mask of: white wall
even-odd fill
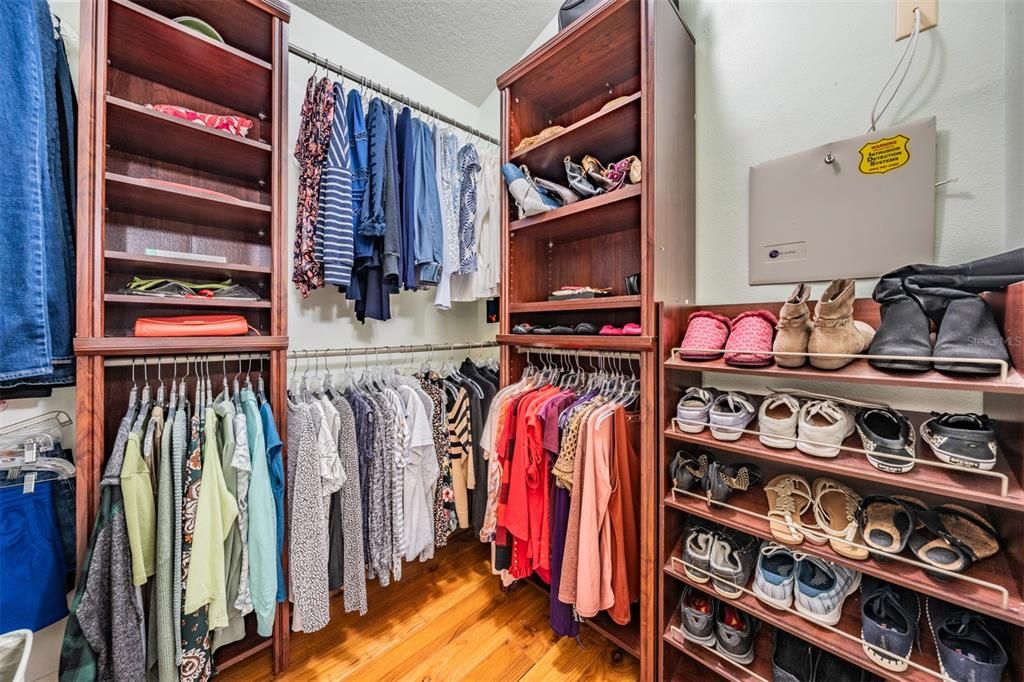
[[[874,100],[906,44],[893,42],[895,0],[740,2],[683,0],[681,10],[697,41],[697,293],[700,303],[777,300],[788,294],[789,286],[747,286],[748,167],[831,140],[866,132]],[[1005,209],[1009,188],[1005,180],[1007,151],[1006,72],[1009,62],[1004,45],[1004,25],[1009,8],[1000,1],[941,0],[938,27],[921,35],[917,54],[907,81],[879,127],[935,115],[938,123],[938,179],[958,176],[960,181],[936,190],[936,263],[951,264],[1003,251],[1009,242]],[[869,295],[874,281],[863,281],[857,294]]]
[[[289,288],[289,332],[291,349],[306,349],[432,343],[448,343],[493,340],[498,325],[485,323],[485,306],[484,302],[454,303],[449,311],[438,311],[433,306],[434,291],[405,292],[391,298],[392,319],[386,323],[369,320],[364,325],[356,321],[351,303],[333,287],[312,292],[308,299],[303,299],[294,287]],[[293,4],[289,35],[292,42],[334,63],[339,64],[469,125],[476,125],[479,118],[478,107],[424,78],[411,69],[344,33]],[[292,55],[289,61],[289,149],[293,148],[297,135],[306,82],[313,69],[312,64]],[[298,166],[289,155],[288,218],[290,244],[294,238]],[[347,82],[343,85],[347,91],[352,84]]]

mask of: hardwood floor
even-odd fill
[[[269,650],[230,668],[217,677],[223,682],[257,682],[274,679],[290,681],[387,680],[455,681],[526,680],[533,682],[552,680],[638,680],[640,663],[585,626],[581,629],[581,644],[572,639],[555,639],[548,622],[548,596],[528,585],[503,594],[498,579],[489,572],[489,550],[463,531],[430,562],[404,565],[402,581],[382,589],[375,581],[368,590],[369,612],[364,616],[344,614],[341,595],[332,598],[332,620],[324,630],[311,634],[291,633],[291,668],[277,679],[272,675]]]

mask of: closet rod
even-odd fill
[[[446,343],[413,345],[387,346],[376,346],[353,348],[337,348],[295,350],[288,352],[288,358],[293,359],[337,357],[368,355],[378,355],[443,351],[455,352],[453,351],[498,347],[497,342],[481,342],[445,344]]]
[[[395,92],[389,88],[366,78],[339,65],[334,64],[305,49],[293,44],[288,45],[289,52],[307,61],[320,66],[351,81],[404,104],[442,122],[460,129],[495,145],[499,145],[499,140],[478,130],[440,113],[435,109],[426,106],[417,101]]]
[[[150,365],[173,366],[175,362],[181,365],[186,363],[193,364],[200,360],[206,363],[229,362],[256,360],[269,360],[271,356],[267,353],[252,352],[254,353],[204,354],[160,355],[149,355],[134,357],[123,357],[112,359],[107,359],[103,362],[105,367],[129,367],[134,364],[139,366]]]
[[[515,346],[519,354],[540,355],[554,355],[572,357],[594,357],[631,360],[639,360],[641,357],[641,353],[632,351],[612,351],[596,349],[570,349],[552,348],[529,346]]]

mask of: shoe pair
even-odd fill
[[[628,323],[621,328],[613,325],[604,325],[599,332],[600,335],[613,336],[619,336],[624,335],[637,336],[641,335],[641,328],[639,324],[633,323]]]
[[[811,290],[807,284],[799,284],[783,305],[779,315],[778,330],[773,346],[775,361],[780,367],[795,368],[803,366],[808,359],[814,368],[826,370],[836,370],[850,363],[855,358],[841,358],[822,356],[787,355],[787,353],[834,354],[848,355],[862,354],[870,345],[875,333],[874,329],[866,323],[852,319],[855,296],[854,279],[839,279],[831,282],[816,305],[812,321],[807,303]]]
[[[780,610],[788,610],[792,606],[802,617],[816,623],[834,626],[840,621],[845,600],[859,588],[862,574],[852,569],[826,561],[817,557],[795,552],[784,546],[771,542],[766,542],[761,546],[751,590],[757,598],[767,605]]]
[[[757,412],[757,404],[756,399],[743,392],[732,392],[724,393],[713,388],[691,387],[684,392],[677,405],[676,424],[681,431],[688,433],[701,433],[705,427],[710,426],[712,435],[715,439],[723,441],[734,441],[739,439]]]
[[[801,544],[805,539],[814,544],[823,545],[828,543],[836,553],[854,560],[868,559],[869,554],[861,534],[860,520],[861,496],[847,486],[830,478],[817,479],[811,484],[801,476],[785,474],[776,477],[764,486],[769,508],[768,515],[770,529],[776,541],[789,545]],[[806,521],[803,515],[810,511],[814,521]]]
[[[687,640],[709,648],[713,648],[735,662],[745,665],[752,663],[754,658],[754,642],[760,623],[757,619],[727,603],[722,602],[691,586],[685,587],[680,603],[681,619],[683,636]]]
[[[598,328],[594,325],[590,323],[580,323],[574,326],[564,325],[556,325],[548,327],[544,326],[536,326],[526,323],[522,323],[514,326],[511,330],[513,334],[523,335],[527,334],[550,335],[593,335],[598,333]]]
[[[717,359],[724,354],[726,363],[734,366],[760,367],[772,364],[772,343],[775,327],[779,321],[769,310],[753,310],[742,313],[731,320],[725,316],[709,311],[696,311],[689,316],[686,330],[680,349],[680,356],[686,360],[700,361]]]
[[[684,531],[683,559],[685,572],[690,579],[702,584],[712,581],[715,592],[727,599],[735,599],[741,596],[753,570],[757,555],[759,541],[754,537],[693,517]]]
[[[759,441],[765,446],[780,449],[790,449],[794,447],[805,454],[820,457],[836,457],[844,440],[855,432],[854,415],[848,406],[834,399],[813,399],[802,404],[795,396],[787,393],[776,393],[768,396],[761,402],[758,412]]]
[[[676,454],[670,466],[673,488],[681,490],[689,490],[696,486],[704,490],[709,501],[723,502],[735,491],[746,491],[762,481],[760,468],[751,464],[729,465],[715,461],[707,452],[694,456],[680,449]]]
[[[857,515],[864,544],[883,555],[901,553],[908,545],[916,559],[926,564],[952,572],[964,572],[971,564],[996,554],[1001,547],[1000,538],[992,524],[979,514],[959,505],[943,504],[928,510],[920,500],[906,496],[869,496],[861,501]]]
[[[1002,643],[1005,634],[996,620],[930,597],[926,601],[925,609],[942,674],[956,681],[995,682],[1000,681],[1009,658]],[[861,585],[862,645],[867,657],[880,666],[897,673],[906,670],[918,633],[921,609],[919,597],[915,592],[866,576]]]

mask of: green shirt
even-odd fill
[[[202,483],[200,489],[183,610],[186,614],[195,612],[204,605],[209,605],[208,619],[210,630],[226,627],[229,622],[227,614],[225,544],[237,516],[237,503],[227,488],[224,478],[219,450],[217,428],[218,422],[213,408],[209,407],[206,412],[205,423],[205,443],[203,455]]]
[[[128,536],[131,553],[133,580],[134,585],[143,585],[155,572],[155,506],[151,475],[148,466],[142,456],[141,437],[137,432],[131,432],[128,436],[123,464],[120,475]]]

